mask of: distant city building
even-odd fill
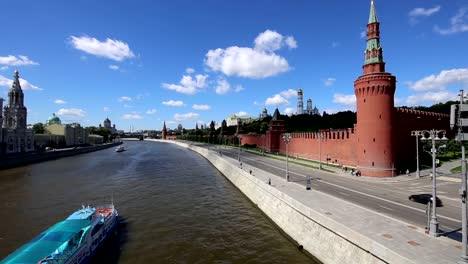
[[[297,93],[298,97],[297,106],[297,115],[303,114],[303,93],[302,89],[299,89]]]
[[[236,126],[238,125],[238,121],[240,121],[240,124],[247,124],[252,122],[256,120],[256,119],[251,117],[245,116],[239,116],[235,114],[229,115],[227,119],[226,117],[227,126]]]
[[[163,139],[165,140],[167,136],[167,130],[165,120],[163,124],[162,135],[162,139]]]
[[[177,131],[182,132],[183,128],[182,124],[178,124],[177,129]]]
[[[318,109],[316,108],[318,107],[312,107],[312,100],[309,98],[307,101],[306,111],[305,109],[304,114],[315,115],[320,115],[320,113]]]
[[[269,116],[268,113],[267,109],[265,108],[264,108],[259,116],[259,119],[262,120],[267,117]]]
[[[116,130],[115,123],[112,127],[111,122],[109,118],[106,118],[103,123],[104,128],[108,130],[111,134],[116,134],[117,132],[117,128]]]
[[[298,92],[297,112],[295,113],[298,115],[303,114],[316,115],[320,115],[320,113],[317,107],[313,107],[312,102],[313,101],[309,98],[307,101],[307,105],[305,111],[303,108],[303,93],[302,89],[299,89]]]
[[[44,127],[44,134],[35,134],[34,136],[37,146],[41,149],[47,146],[58,148],[64,147],[75,146],[85,144],[98,144],[102,140],[98,138],[92,138],[91,143],[89,139],[89,134],[88,130],[84,128],[78,123],[63,124],[58,116],[54,114],[48,118]]]
[[[3,116],[0,109],[0,154],[1,153],[7,153],[28,152],[34,150],[34,137],[33,130],[27,128],[27,109],[24,105],[24,94],[21,88],[19,78],[19,74],[18,70],[15,70],[13,83],[8,93],[8,100],[6,106],[3,108],[3,99],[0,97],[0,108],[3,109]]]

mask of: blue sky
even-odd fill
[[[79,122],[85,126],[98,125],[107,117],[120,129],[161,129],[164,119],[170,128],[174,128],[180,123],[187,128],[194,128],[196,123],[220,122],[232,113],[257,117],[265,106],[271,114],[277,106],[281,113],[295,113],[297,104],[296,89],[304,89],[304,103],[309,97],[320,111],[335,112],[355,108],[353,81],[361,75],[364,59],[365,39],[363,35],[368,20],[370,0],[344,1],[340,0],[320,1],[297,0],[231,1],[204,0],[200,1],[177,0],[171,1],[129,0],[105,1],[53,1],[17,0],[3,2],[0,23],[3,27],[3,36],[0,42],[0,96],[6,98],[15,67],[19,69],[28,109],[28,123],[44,122],[52,113],[57,113],[64,123]],[[397,76],[396,106],[428,105],[455,99],[458,89],[468,89],[468,3],[463,0],[393,0],[375,0],[378,18],[381,23],[381,39],[387,71]]]

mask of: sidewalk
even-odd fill
[[[344,172],[341,168],[336,167],[327,165],[326,163],[322,162],[322,168],[321,172],[329,175],[345,177],[352,177],[354,180],[367,182],[382,183],[390,183],[410,181],[418,180],[414,172],[409,175],[404,174],[393,177],[379,178],[374,177],[356,176],[352,176],[350,170],[353,167],[348,167],[348,171]],[[311,160],[306,160],[302,158],[297,159],[291,156],[289,158],[289,162],[302,165],[316,167],[316,170],[319,170],[319,163]],[[286,160],[286,156],[272,154],[268,153],[264,153],[263,156],[282,160]],[[243,150],[253,154],[261,155],[263,154],[257,151],[243,149]],[[426,173],[421,173],[421,175],[429,176],[429,171]]]

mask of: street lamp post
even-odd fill
[[[282,135],[282,139],[283,139],[286,145],[286,177],[286,181],[289,182],[289,174],[288,157],[288,145],[290,141],[291,137],[292,136],[288,133],[286,133]]]
[[[242,135],[237,135],[239,141],[238,150],[238,160],[240,163],[240,153],[241,143]]]
[[[319,169],[322,170],[321,155],[321,142],[323,137],[320,131],[319,133]]]
[[[434,129],[430,130],[417,131],[422,133],[421,141],[431,140],[432,147],[430,152],[432,156],[432,176],[433,174],[432,181],[432,211],[430,223],[429,228],[429,235],[436,237],[440,236],[439,229],[439,224],[437,219],[436,210],[437,201],[436,198],[436,153],[437,153],[436,146],[436,142],[444,142],[448,139],[445,136],[445,130],[437,130]],[[441,139],[438,134],[442,134],[443,136]],[[426,139],[425,135],[429,135]]]
[[[420,178],[420,174],[419,157],[419,148],[418,146],[419,136],[423,136],[423,135],[422,131],[411,131],[411,136],[415,136],[416,140],[416,159],[417,163],[416,174],[416,178]]]

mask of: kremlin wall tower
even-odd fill
[[[449,115],[394,107],[394,96],[396,88],[396,77],[385,71],[385,63],[383,57],[383,49],[380,42],[380,24],[377,18],[376,9],[372,0],[367,28],[367,42],[362,76],[358,77],[354,84],[357,107],[357,122],[353,128],[337,130],[329,129],[314,133],[291,133],[291,140],[289,144],[289,155],[347,166],[355,167],[360,171],[362,176],[377,177],[390,177],[398,175],[400,171],[405,171],[416,163],[416,145],[415,138],[411,136],[411,130],[417,130],[444,129],[449,132]],[[286,153],[285,143],[281,140],[281,134],[286,132],[285,126],[276,110],[269,130],[265,135],[243,135],[241,144],[254,144],[271,152]]]

